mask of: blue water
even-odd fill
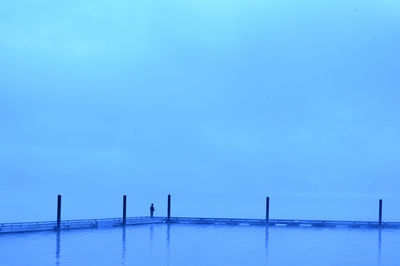
[[[400,230],[358,229],[325,229],[276,227],[266,228],[262,226],[188,225],[163,225],[152,225],[132,226],[124,228],[114,228],[64,231],[59,234],[52,232],[14,234],[0,235],[0,265],[79,265],[199,265],[303,265],[307,266],[320,265],[400,265]]]

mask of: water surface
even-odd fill
[[[64,231],[60,233],[52,232],[14,234],[0,235],[0,265],[133,265],[269,265],[375,265],[398,265],[400,258],[398,251],[400,247],[400,230],[358,229],[327,229],[301,228],[250,226],[202,225],[163,225],[154,225],[132,226],[124,228],[112,228]]]

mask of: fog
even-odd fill
[[[264,216],[264,196],[271,196],[273,218],[309,218],[372,219],[376,217],[377,200],[383,197],[386,217],[400,221],[398,212],[400,176],[400,79],[400,5],[396,0],[322,1],[312,0],[158,1],[54,1],[2,0],[0,13],[0,222],[55,219],[56,194],[63,194],[65,218],[107,217],[120,215],[121,194],[128,194],[129,215],[147,215],[150,202],[156,202],[156,215],[164,215],[166,195],[170,193],[177,204],[174,215],[225,216]]]

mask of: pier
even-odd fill
[[[75,220],[69,220],[61,221],[59,230],[98,228],[115,227],[140,225],[149,224],[162,224],[166,223],[175,224],[191,224],[214,225],[248,226],[301,227],[319,227],[342,228],[387,228],[400,229],[400,222],[383,222],[359,221],[345,221],[323,220],[312,220],[270,219],[268,224],[265,219],[220,218],[209,218],[187,217],[171,217],[168,221],[168,217],[127,217],[125,224],[122,218],[89,219]],[[0,223],[0,234],[5,233],[34,232],[37,231],[51,231],[58,230],[57,221],[47,221],[43,222],[4,223]]]
[[[126,217],[125,224],[123,218],[115,218],[93,219],[71,220],[64,220],[59,223],[56,221],[32,222],[12,223],[0,223],[0,233],[14,233],[23,232],[46,231],[75,229],[101,228],[108,227],[115,227],[148,224],[165,223],[166,218],[162,217],[157,217],[153,218],[145,217]]]
[[[61,195],[57,195],[57,221],[32,222],[12,223],[0,223],[0,234],[7,233],[17,233],[26,232],[63,230],[114,227],[129,226],[149,224],[189,224],[247,226],[302,227],[319,227],[342,228],[385,228],[400,229],[400,222],[384,222],[382,219],[382,199],[379,200],[378,221],[349,221],[327,220],[312,220],[290,219],[270,219],[270,199],[266,196],[266,219],[227,218],[214,218],[192,217],[175,217],[171,216],[171,195],[168,195],[167,202],[167,216],[155,217],[142,216],[136,217],[127,217],[126,209],[127,203],[127,198],[125,194],[123,197],[123,206],[122,217],[118,218],[87,219],[77,220],[61,220]]]

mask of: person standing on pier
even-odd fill
[[[154,215],[155,208],[154,207],[153,202],[150,207],[150,217],[153,217]]]

